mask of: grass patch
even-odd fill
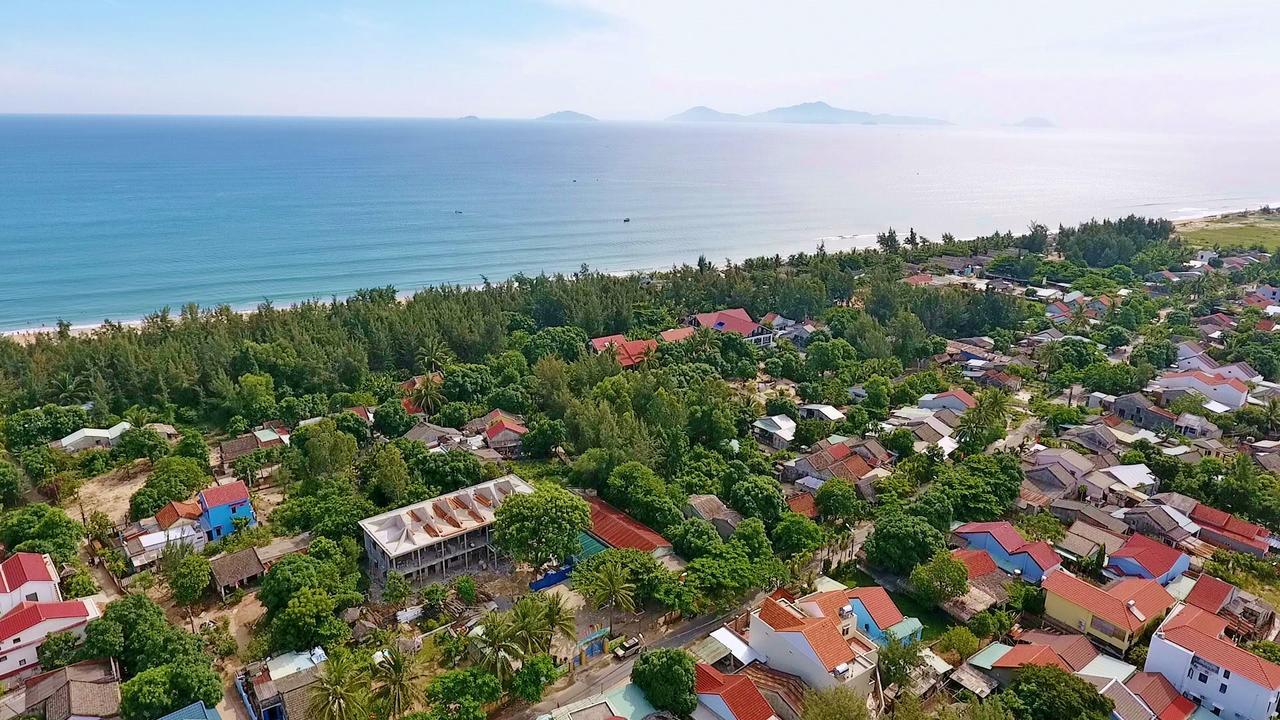
[[[1250,215],[1236,215],[1202,221],[1191,221],[1178,230],[1185,242],[1197,247],[1251,247],[1260,246],[1268,250],[1280,249],[1280,215],[1248,214]]]
[[[949,616],[936,607],[924,604],[911,595],[885,589],[904,616],[917,618],[923,626],[922,637],[925,643],[930,643],[955,624]],[[834,579],[852,587],[868,587],[881,585],[874,578],[851,564],[847,564],[836,570],[833,570],[830,576]]]

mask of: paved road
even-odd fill
[[[494,716],[494,720],[514,720],[518,718],[535,718],[559,708],[601,693],[617,685],[629,677],[632,667],[638,655],[620,662],[610,659],[605,659],[577,673],[571,685],[554,693],[535,706],[516,708],[508,707]],[[694,618],[679,626],[680,629],[652,643],[649,647],[681,647],[703,637],[741,611],[737,610],[723,615],[711,615]]]

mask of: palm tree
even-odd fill
[[[445,341],[438,336],[433,335],[426,338],[417,351],[416,356],[417,364],[422,373],[432,374],[441,371],[455,359],[454,353]]]
[[[596,609],[610,608],[610,635],[613,635],[614,614],[618,610],[628,613],[635,611],[635,586],[631,579],[630,571],[619,562],[606,562],[600,566],[591,581],[588,593],[591,600]]]
[[[81,405],[89,398],[90,383],[84,375],[73,376],[69,373],[64,373],[50,381],[49,388],[52,399],[63,405]]]
[[[352,660],[349,654],[339,652],[328,659],[309,692],[309,716],[315,720],[364,720],[368,715],[368,680]]]
[[[987,432],[991,426],[986,422],[979,412],[974,408],[961,415],[958,421],[954,436],[957,443],[961,446],[968,447],[972,443],[985,438]]]
[[[152,412],[135,404],[127,409],[123,414],[123,418],[130,423],[133,428],[141,428],[152,421],[154,416]]]
[[[493,674],[504,687],[514,672],[514,662],[523,657],[521,649],[514,639],[511,621],[502,613],[494,611],[486,615],[476,634],[471,636],[472,647],[479,657],[478,666]]]
[[[548,622],[548,617],[544,603],[537,595],[526,595],[515,603],[508,615],[511,631],[511,638],[525,656],[546,652],[549,648],[553,631]]]
[[[1264,411],[1265,429],[1269,435],[1273,434],[1280,430],[1280,398],[1274,397],[1268,397]]]
[[[1087,314],[1088,309],[1086,303],[1078,300],[1076,305],[1072,310],[1068,327],[1072,332],[1077,333],[1089,326],[1089,318]]]
[[[445,399],[441,389],[441,384],[431,376],[424,376],[414,389],[407,393],[410,401],[428,415],[434,414],[444,403]]]
[[[578,637],[575,611],[571,608],[563,595],[549,593],[544,596],[543,609],[546,616],[546,622],[552,633],[552,639],[559,637],[570,643],[576,642]]]
[[[411,711],[424,701],[422,682],[422,670],[415,656],[405,653],[396,645],[392,645],[373,666],[372,678],[375,683],[374,698],[381,712],[380,716],[396,719]]]
[[[1007,392],[994,388],[990,388],[980,393],[977,399],[977,406],[968,413],[977,413],[985,424],[1002,428],[1007,424],[1010,415],[1011,403],[1011,397]]]

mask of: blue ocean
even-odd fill
[[[439,283],[473,284],[523,273],[572,271],[583,265],[616,272],[665,267],[706,256],[715,261],[812,249],[821,241],[830,249],[870,244],[874,233],[889,226],[957,237],[1128,213],[1181,217],[1280,201],[1280,137],[1095,133],[1055,129],[639,123],[551,123],[531,121],[51,116],[0,116],[0,329],[134,319],[165,306],[229,304],[238,307],[347,295],[358,288],[393,285],[403,292]]]

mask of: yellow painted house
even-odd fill
[[[1090,636],[1122,652],[1138,641],[1149,626],[1158,623],[1175,602],[1174,598],[1155,580],[1136,578],[1125,578],[1104,587],[1093,585],[1062,569],[1047,575],[1042,584],[1046,593],[1045,616],[1058,625]]]

